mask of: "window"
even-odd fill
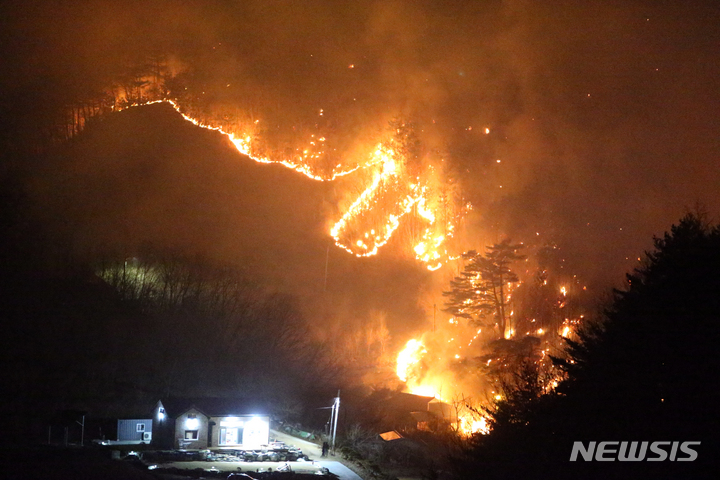
[[[136,432],[145,432],[145,424],[143,423],[140,423],[136,424]]]
[[[235,427],[221,427],[219,434],[219,445],[237,445],[242,444],[243,432],[243,428]]]
[[[198,440],[198,430],[185,430],[185,435],[184,439],[187,440]]]
[[[197,417],[196,414],[188,414],[186,419],[185,422],[185,427],[189,430],[198,430],[200,426],[200,421]]]

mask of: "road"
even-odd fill
[[[275,430],[271,430],[271,438],[289,445],[294,445],[298,447],[309,457],[309,461],[281,462],[251,462],[197,461],[169,462],[158,464],[159,468],[176,468],[189,470],[200,469],[207,471],[211,470],[227,472],[239,472],[276,471],[279,467],[287,465],[295,472],[302,473],[316,473],[323,467],[327,469],[341,480],[362,480],[362,478],[340,462],[331,458],[326,459],[321,456],[321,447],[311,442],[306,441]]]
[[[328,459],[323,459],[321,447],[314,443],[291,436],[283,432],[275,430],[270,430],[271,437],[290,445],[298,446],[307,456],[317,464],[328,469],[332,473],[336,475],[342,480],[361,480],[363,479],[347,467],[338,461],[332,460],[330,456]]]

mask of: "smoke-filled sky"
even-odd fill
[[[56,97],[88,86],[99,89],[122,68],[151,54],[168,55],[178,70],[192,76],[198,97],[229,109],[248,105],[269,110],[263,124],[271,128],[322,132],[341,155],[350,155],[395,117],[413,121],[425,150],[446,161],[448,173],[475,208],[464,223],[462,246],[480,249],[504,236],[529,243],[559,245],[570,270],[598,284],[617,284],[643,250],[689,208],[700,202],[715,220],[720,214],[720,10],[716,2],[624,1],[620,2],[448,1],[108,1],[5,2],[0,17],[0,46],[4,58],[0,86],[8,97],[51,91]],[[164,125],[132,149],[118,139],[101,154],[97,146],[110,141],[111,133],[101,131],[94,147],[70,155],[77,159],[65,172],[82,172],[83,192],[101,196],[108,182],[123,193],[104,210],[76,214],[99,232],[118,215],[125,219],[141,215],[166,238],[176,238],[186,230],[173,221],[196,209],[205,229],[218,237],[216,242],[201,234],[186,237],[218,255],[249,245],[279,242],[266,253],[279,265],[276,253],[284,250],[303,287],[323,285],[328,226],[343,195],[336,186],[291,179],[293,172],[239,172],[223,152],[192,144],[201,141],[180,127]],[[409,258],[347,259],[334,249],[329,255],[343,265],[335,274],[354,281],[334,280],[350,293],[355,282],[368,310],[390,310],[390,323],[411,330],[422,323],[420,292],[432,281]],[[241,228],[255,198],[262,212],[283,213],[305,247],[289,248],[291,241],[272,232],[282,230],[269,213],[256,213],[255,224],[266,224],[267,238]],[[44,196],[65,187],[51,186],[55,173],[39,182]],[[111,158],[121,166],[111,175],[101,161]],[[137,198],[136,205],[111,205],[127,197]],[[348,301],[347,310],[357,311],[357,301]],[[145,116],[137,122],[162,120]],[[186,166],[174,164],[181,156]]]

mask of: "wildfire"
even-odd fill
[[[488,434],[491,427],[482,407],[504,401],[504,391],[489,390],[497,387],[491,378],[470,379],[466,376],[462,377],[455,372],[467,372],[468,368],[486,369],[503,373],[507,367],[514,368],[501,351],[495,352],[476,339],[485,331],[485,340],[503,338],[521,345],[525,341],[521,338],[516,339],[516,328],[528,335],[536,336],[537,348],[526,358],[537,365],[543,393],[547,394],[556,389],[565,376],[564,372],[552,363],[551,356],[560,357],[564,354],[565,343],[562,338],[573,338],[584,316],[569,313],[573,304],[569,303],[574,292],[571,287],[558,286],[561,295],[557,300],[557,305],[567,316],[561,324],[556,324],[553,318],[526,318],[523,308],[516,313],[516,308],[510,309],[508,325],[503,332],[493,328],[484,329],[455,317],[442,321],[438,331],[433,326],[433,334],[427,333],[420,339],[411,339],[399,353],[397,359],[397,374],[409,393],[434,397],[444,406],[430,410],[437,415],[441,413],[443,420],[461,434],[467,436],[477,433]],[[463,392],[472,392],[481,406],[470,401]],[[509,305],[512,293],[512,285],[508,284],[506,294]],[[421,246],[415,252],[422,253]]]
[[[450,399],[442,395],[443,385],[442,378],[428,379],[417,370],[423,359],[429,353],[421,341],[416,339],[410,339],[399,353],[397,359],[397,368],[396,372],[399,379],[405,383],[409,393],[422,396],[433,397],[449,407]],[[447,408],[447,412],[443,411],[443,419],[464,436],[469,436],[475,433],[489,434],[489,426],[486,418],[475,410],[470,408],[463,402],[456,401],[453,408]]]
[[[411,368],[419,362],[423,354],[427,353],[423,345],[420,341],[411,338],[407,343],[404,349],[399,354],[397,360],[397,374],[401,381],[407,382],[411,372]]]
[[[438,270],[449,256],[443,245],[453,234],[456,218],[444,218],[440,222],[434,212],[445,199],[429,185],[440,182],[433,168],[429,168],[421,176],[411,177],[406,168],[407,159],[401,157],[392,138],[379,142],[369,158],[344,169],[341,164],[336,165],[330,173],[321,173],[312,163],[322,156],[325,138],[312,136],[308,147],[301,150],[293,158],[273,159],[256,153],[255,138],[251,131],[240,134],[226,131],[222,127],[208,124],[185,113],[175,101],[166,99],[147,102],[136,106],[153,104],[162,102],[170,104],[184,119],[199,127],[218,132],[227,137],[237,150],[258,163],[282,165],[317,181],[332,181],[362,169],[374,169],[371,182],[350,205],[330,230],[330,234],[339,248],[359,257],[374,256],[390,239],[399,226],[402,218],[411,213],[427,225],[413,249],[416,258],[427,265],[428,270]],[[472,208],[468,203],[466,209]]]
[[[396,372],[399,379],[405,383],[410,393],[416,395],[433,397],[445,401],[441,396],[442,389],[442,385],[435,385],[428,381],[419,374],[418,369],[422,360],[428,352],[421,340],[411,339],[406,343],[405,348],[400,351],[397,358],[397,367]]]

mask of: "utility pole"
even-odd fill
[[[81,425],[81,446],[84,446],[84,434],[85,420],[85,416],[83,413],[82,418],[82,423],[78,421],[75,422]]]
[[[335,454],[336,438],[337,425],[340,402],[340,390],[338,390],[338,396],[335,398],[333,408],[333,419],[334,417],[333,425],[332,446],[331,444],[333,455]]]
[[[330,246],[328,246],[326,252],[325,275],[324,273],[324,283],[323,292],[326,292],[327,282],[328,267],[329,257],[329,252]]]

